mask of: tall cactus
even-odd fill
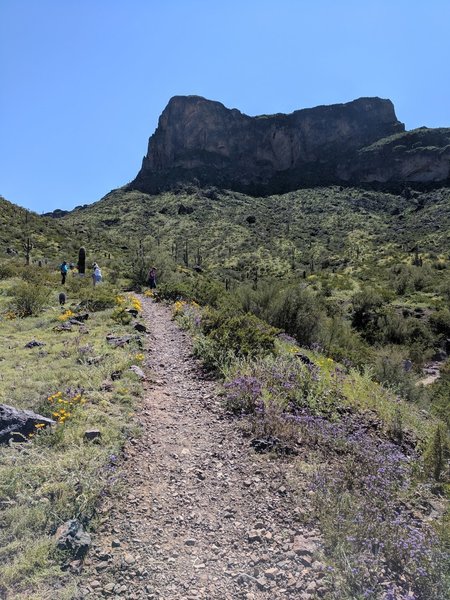
[[[29,265],[30,263],[31,250],[33,249],[34,245],[30,238],[31,237],[26,237],[25,241],[23,243],[24,252],[25,252],[26,265]]]
[[[79,274],[85,275],[86,261],[86,252],[84,247],[80,247],[78,255],[78,261],[77,266]]]

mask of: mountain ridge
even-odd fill
[[[176,96],[171,99],[159,118],[157,129],[149,139],[148,150],[137,177],[125,187],[149,193],[159,193],[180,182],[217,186],[256,195],[267,195],[286,192],[307,186],[338,184],[377,183],[397,184],[401,182],[432,183],[448,183],[450,176],[450,128],[429,129],[422,128],[408,132],[396,116],[394,106],[390,100],[378,98],[361,98],[342,104],[327,105],[297,110],[289,114],[262,115],[251,117],[242,113],[237,109],[228,109],[222,103],[197,96]],[[375,145],[396,135],[400,137],[396,146]],[[430,136],[434,138],[432,148],[428,142]],[[364,153],[370,147],[372,152]]]

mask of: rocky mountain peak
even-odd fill
[[[379,142],[399,135],[398,145],[409,148],[408,137],[402,143],[402,136],[407,136],[404,125],[397,119],[392,101],[376,97],[357,99],[347,103],[298,110],[289,114],[262,115],[250,117],[235,109],[229,109],[219,102],[208,100],[199,96],[176,96],[171,99],[161,115],[155,132],[150,139],[140,172],[129,187],[152,193],[162,190],[178,182],[193,182],[240,190],[252,193],[279,193],[307,185],[365,181],[385,181],[408,180],[408,156],[404,153],[392,164],[392,144],[385,145]],[[437,176],[440,181],[449,177],[450,168],[447,150],[442,157],[424,155],[422,160],[414,160],[414,180],[430,181]],[[437,137],[438,149],[445,149],[450,130],[432,130],[440,132]],[[382,165],[384,156],[388,168],[384,176]],[[434,159],[439,158],[439,167],[433,168]],[[369,160],[377,166],[372,174]]]

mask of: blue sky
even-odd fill
[[[250,115],[286,112],[317,105],[345,102],[361,96],[379,96],[393,100],[398,118],[410,129],[419,126],[450,126],[450,1],[444,0],[101,0],[0,0],[0,194],[12,202],[39,212],[94,202],[111,190],[135,178],[160,114],[172,95],[195,94],[216,100]]]

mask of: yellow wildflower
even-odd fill
[[[74,313],[69,309],[67,309],[67,310],[56,318],[61,321],[65,321],[74,316]]]

